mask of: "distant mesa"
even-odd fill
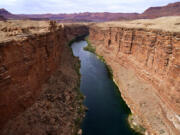
[[[140,15],[142,18],[146,18],[150,19],[164,16],[179,16],[180,14],[180,2],[175,2],[177,3],[171,3],[166,6],[160,7],[151,7],[144,11],[144,13]]]
[[[6,16],[13,15],[11,13],[6,10],[7,9],[2,8],[1,10],[0,8],[0,14],[4,16]]]
[[[5,18],[10,19],[14,19],[18,18],[18,14],[17,16],[12,14],[5,9],[3,8],[1,9],[0,10],[0,15],[4,17]]]
[[[179,16],[180,14],[180,2],[175,2],[177,3],[171,3],[165,6],[159,7],[151,7],[146,10],[141,14],[135,13],[119,13],[101,12],[92,13],[88,12],[81,13],[65,14],[13,14],[9,12],[5,9],[0,9],[0,15],[8,19],[21,19],[40,20],[55,20],[59,22],[96,22],[115,21],[125,20],[144,19],[149,19],[156,18],[164,16]]]

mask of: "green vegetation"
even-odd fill
[[[105,61],[104,57],[96,54],[99,60],[100,59],[104,64],[105,62]]]
[[[80,115],[84,114],[85,110],[85,107],[84,106],[80,106],[78,110],[78,114]]]
[[[83,120],[84,115],[86,110],[84,105],[83,104],[84,97],[80,90],[79,85],[76,89],[75,87],[77,93],[75,101],[76,100],[77,101],[79,105],[77,106],[79,107],[76,106],[77,117],[75,117],[74,122],[73,134],[76,135],[77,135],[77,133],[81,126],[81,124]]]
[[[83,118],[84,115],[86,110],[84,104],[83,106],[84,95],[81,93],[80,88],[80,76],[81,78],[80,69],[80,61],[78,57],[74,56],[71,46],[74,42],[79,41],[83,39],[84,39],[84,34],[83,36],[79,36],[75,38],[68,42],[68,47],[70,48],[72,56],[75,57],[73,58],[77,60],[76,61],[78,62],[74,63],[74,68],[76,72],[78,75],[79,79],[75,88],[74,87],[74,91],[76,91],[76,93],[75,102],[73,102],[78,104],[78,108],[76,104],[73,105],[74,108],[76,106],[77,117],[75,117],[74,122],[74,124],[72,132],[75,135],[77,135],[78,131],[80,128]]]
[[[84,100],[84,96],[81,92],[79,88],[77,88],[77,93],[76,100],[80,101]]]
[[[73,42],[74,43],[76,40],[76,38],[74,38],[68,42],[68,46],[71,46]]]
[[[113,71],[110,65],[107,64],[103,56],[98,55],[96,54],[99,60],[100,59],[104,64],[105,62],[106,70],[107,68],[109,78],[113,79]]]
[[[136,132],[135,135],[144,135],[146,130],[146,129],[142,127],[143,126],[136,124],[138,125],[134,124],[134,119],[132,114],[131,113],[130,109],[127,107],[126,106],[126,104],[124,100],[120,101],[122,102],[125,108],[127,108],[126,110],[129,114],[128,119],[128,121],[132,130],[134,130]],[[89,51],[95,54],[96,54],[96,55],[98,58],[99,59],[103,62],[105,63],[108,73],[108,75],[112,80],[113,78],[113,71],[110,65],[107,64],[103,56],[98,55],[96,52],[96,48],[92,46],[89,40],[88,41],[88,37],[86,37],[85,40],[86,40],[88,44],[84,49],[84,50]],[[121,97],[121,93],[120,92],[118,87],[116,83],[114,81],[116,88],[117,86],[117,91],[120,97]],[[123,98],[119,98],[121,99]]]
[[[106,64],[106,66],[108,73],[109,78],[113,79],[113,72],[111,66]]]
[[[96,48],[92,46],[89,40],[88,41],[88,37],[85,38],[85,39],[88,44],[85,48],[84,46],[84,50],[89,51],[95,54],[96,54],[96,55],[98,58],[99,59],[104,63],[105,63],[108,73],[108,76],[111,78],[113,78],[113,72],[111,67],[110,66],[109,64],[108,66],[103,56],[98,55],[96,52]]]
[[[139,135],[144,135],[146,130],[144,127],[143,127],[138,123],[136,123],[134,118],[132,114],[128,116],[128,121],[129,123],[131,128]]]
[[[88,37],[85,38],[85,39],[88,44],[85,48],[84,46],[84,50],[89,51],[93,53],[95,53],[95,49],[96,51],[95,47],[93,47],[88,39]]]
[[[77,59],[78,62],[74,64],[74,67],[79,77],[79,80],[77,84],[76,88],[75,88],[77,93],[76,100],[79,101],[79,102],[81,105],[84,99],[84,95],[81,93],[80,88],[80,80],[81,76],[80,71],[80,61],[77,57],[78,61]],[[82,109],[83,104],[81,107]],[[84,110],[84,112],[85,112],[85,111]]]
[[[78,62],[74,64],[74,69],[75,67],[76,72],[80,78],[81,74],[80,73],[80,60],[76,57],[78,60]],[[75,57],[75,56],[74,55],[74,57]]]
[[[78,118],[74,120],[75,124],[75,125],[79,125],[81,122],[81,118],[78,117]]]

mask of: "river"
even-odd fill
[[[78,41],[80,42],[75,42],[71,45],[73,52],[74,55],[79,57],[79,58],[81,62],[81,69],[80,67],[81,78],[80,89],[83,94],[86,97],[84,101],[84,105],[88,108],[86,115],[81,127],[83,132],[83,135],[134,135],[137,134],[133,132],[129,127],[127,120],[128,115],[130,114],[130,110],[129,109],[123,100],[120,94],[118,89],[111,78],[109,77],[107,69],[105,64],[96,57],[96,55],[90,52],[83,50],[83,48],[87,45],[87,41]]]

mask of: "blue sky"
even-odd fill
[[[72,13],[77,12],[75,13],[84,12],[133,12],[137,12],[141,13],[142,12],[149,7],[154,6],[160,6],[175,2],[180,1],[180,0],[0,0],[0,8],[4,8],[13,13],[21,14],[22,13],[28,14],[43,13]]]

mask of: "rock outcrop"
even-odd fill
[[[179,25],[180,21],[180,17],[172,17],[170,18],[162,18],[154,20],[143,20],[128,22],[115,22],[95,24],[90,27],[90,34],[89,38],[93,46],[96,46],[96,54],[103,56],[107,64],[110,65],[113,71],[114,79],[120,89],[122,95],[138,122],[146,128],[148,133],[166,135],[179,135],[180,133],[180,70],[180,29]]]
[[[81,100],[77,101],[78,95],[77,87],[79,83],[79,77],[76,71],[79,66],[77,58],[74,58],[70,49],[69,50],[68,42],[78,35],[83,35],[88,33],[88,28],[84,25],[78,24],[70,25],[57,24],[53,22],[20,21],[8,21],[6,22],[0,22],[0,100],[0,134],[18,135],[25,134],[54,134],[58,132],[62,132],[62,134],[72,134],[71,130],[74,128],[74,122],[78,116],[78,108],[81,107]],[[30,131],[32,127],[34,130]],[[66,132],[68,128],[69,133]]]

